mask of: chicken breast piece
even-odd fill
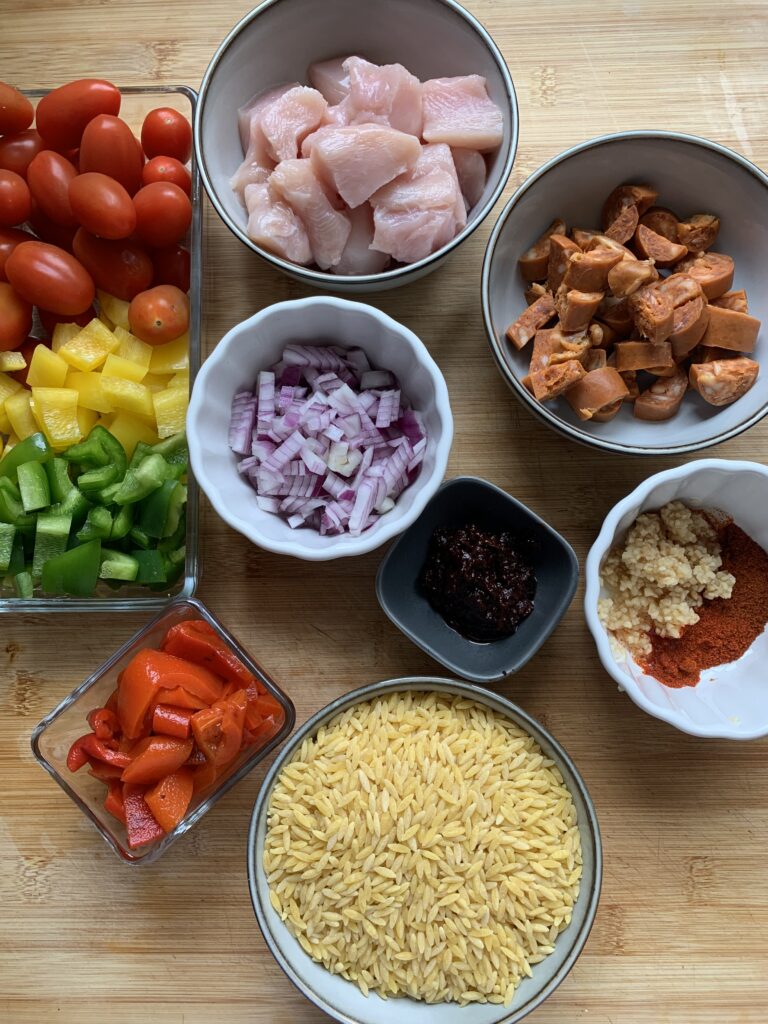
[[[464,197],[468,212],[479,202],[485,187],[487,176],[487,167],[483,155],[476,150],[454,147],[450,147],[462,193]]]
[[[250,184],[264,183],[275,166],[275,162],[269,153],[267,141],[262,130],[261,124],[264,113],[279,99],[294,88],[300,87],[298,83],[288,83],[257,94],[238,110],[238,124],[241,142],[244,152],[244,159],[230,180],[231,188],[243,198],[245,188]]]
[[[351,231],[351,224],[346,214],[333,206],[321,182],[314,172],[310,161],[306,159],[282,160],[270,176],[269,185],[291,208],[303,224],[306,231],[314,260],[321,269],[328,270],[340,261]]]
[[[312,260],[312,253],[308,236],[303,224],[291,208],[272,188],[267,181],[261,183],[246,185],[244,192],[244,199],[249,216],[246,230],[249,237],[258,245],[289,261],[303,265],[309,264]]]
[[[279,97],[265,109],[261,117],[261,129],[266,141],[268,154],[275,163],[286,160],[297,158],[300,145],[306,137],[320,126],[328,108],[328,104],[322,94],[314,89],[300,86],[288,91]]]
[[[387,254],[371,249],[374,233],[373,211],[369,203],[365,203],[347,213],[351,226],[351,230],[340,260],[333,268],[333,272],[340,275],[362,275],[381,273],[391,261]]]
[[[503,118],[501,110],[488,96],[485,78],[477,74],[447,78],[431,79],[422,84],[423,127],[422,135],[425,141],[488,152],[497,148],[503,140]]]
[[[324,97],[329,105],[339,104],[349,93],[349,74],[344,64],[350,56],[341,56],[335,58],[313,63],[308,70],[308,77],[312,87],[320,92]]]
[[[442,143],[423,146],[418,160],[413,168],[376,192],[370,199],[374,212],[374,249],[387,253],[400,262],[411,263],[426,257],[451,241],[466,224],[466,210],[450,148]]]
[[[415,137],[383,125],[367,124],[333,128],[329,127],[317,133],[311,149],[311,160],[313,169],[320,179],[340,195],[350,208],[355,208],[367,200],[379,189],[414,166],[421,154],[421,146]]]
[[[392,128],[420,137],[422,128],[422,86],[419,80],[401,64],[377,65],[358,57],[350,57],[343,64],[349,76],[349,95],[345,103],[351,124],[376,123],[388,124]]]

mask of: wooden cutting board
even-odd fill
[[[245,875],[245,830],[264,769],[254,772],[153,868],[124,868],[31,757],[28,739],[35,723],[143,622],[139,616],[39,616],[2,618],[0,639],[0,1018],[10,1024],[134,1024],[149,1019],[168,1024],[308,1024],[326,1019],[295,991],[268,954],[250,908]],[[605,845],[605,877],[599,915],[586,949],[567,981],[531,1018],[541,1024],[761,1024],[768,1014],[768,783],[766,742],[732,744],[691,739],[646,716],[625,698],[600,667],[582,617],[580,592],[561,626],[525,670],[498,688],[544,722],[572,754],[595,798]],[[546,159],[579,140],[623,128],[669,128],[705,135],[767,166],[768,23],[765,2],[549,0],[536,5],[505,0],[469,0],[468,5],[492,33],[509,62],[520,100],[521,141],[507,195]],[[414,285],[370,300],[422,336],[446,375],[457,424],[448,476],[474,472],[509,490],[567,536],[582,560],[608,509],[645,477],[680,460],[635,460],[587,451],[549,432],[513,399],[495,370],[480,321],[479,274],[484,247],[497,210],[443,269]],[[372,579],[381,554],[315,566],[262,553],[221,523],[206,504],[203,510],[201,595],[292,696],[300,721],[336,696],[360,684],[398,675],[435,673],[437,667],[390,625],[376,603]],[[0,76],[26,88],[103,75],[119,83],[186,83],[196,87],[218,41],[250,6],[247,0],[0,0]],[[205,258],[206,350],[234,323],[270,302],[307,294],[307,290],[267,268],[234,239],[207,208]],[[768,424],[711,452],[719,457],[766,460]]]

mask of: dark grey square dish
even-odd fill
[[[385,613],[400,630],[433,658],[458,675],[479,683],[493,682],[518,671],[539,649],[555,628],[571,603],[578,581],[578,560],[566,540],[524,505],[496,486],[479,478],[459,477],[444,484],[428,504],[420,516],[393,544],[380,564],[376,582],[377,597]],[[447,624],[440,614],[431,607],[418,582],[434,529],[440,526],[456,527],[472,522],[487,529],[531,532],[539,542],[535,565],[537,585],[533,611],[512,636],[488,643],[471,642]]]

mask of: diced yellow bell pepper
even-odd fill
[[[79,405],[76,414],[77,420],[81,433],[81,437],[87,436],[97,421],[98,417],[98,413]]]
[[[62,357],[43,344],[36,346],[31,359],[26,383],[31,387],[37,386],[55,388],[63,387],[69,370],[69,366]]]
[[[5,403],[5,409],[14,433],[21,439],[25,438],[39,430],[30,408],[31,393],[27,390],[21,390],[7,399]]]
[[[82,328],[77,323],[59,323],[55,325],[52,337],[52,350],[58,353],[63,346],[79,334]]]
[[[58,449],[64,448],[78,441],[82,437],[77,417],[77,411],[79,394],[77,390],[70,388],[53,388],[37,387],[32,389],[32,395],[35,405],[35,413],[52,446]]]
[[[115,336],[97,317],[93,320],[59,350],[59,354],[72,366],[83,371],[93,370],[100,366],[105,360],[107,355],[117,348],[119,341]]]
[[[5,409],[4,402],[0,406],[0,434],[9,435],[12,431],[12,429],[9,418]]]
[[[174,340],[163,345],[155,346],[152,352],[150,366],[150,372],[154,374],[168,374],[189,368],[189,338],[187,332],[185,334]]]
[[[153,346],[142,341],[118,324],[113,332],[120,342],[114,354],[149,369],[153,350]]]
[[[15,352],[0,352],[0,372],[6,372],[11,373],[23,370],[26,366],[26,360],[22,353],[13,351]]]
[[[144,378],[142,382],[152,393],[164,390],[169,386],[169,378],[167,375],[147,374]]]
[[[128,312],[129,302],[120,299],[101,290],[97,290],[97,294],[101,311],[102,311],[115,327],[120,327],[125,330],[129,330]]]
[[[126,452],[129,459],[132,455],[139,441],[152,445],[158,443],[159,438],[154,430],[150,427],[148,423],[124,411],[119,411],[107,429],[119,440]]]
[[[189,398],[188,391],[183,388],[175,387],[157,393],[152,396],[157,424],[157,431],[160,438],[165,438],[177,433],[184,429]]]
[[[139,383],[143,380],[147,373],[147,368],[115,354],[108,355],[102,368],[101,372],[104,377],[114,377],[126,379]]]
[[[142,384],[127,379],[110,377],[102,375],[102,388],[110,404],[116,409],[122,409],[135,415],[150,418],[154,423],[154,408],[152,402],[152,395],[148,388]]]
[[[167,387],[182,387],[189,390],[190,381],[189,370],[184,371],[180,371],[170,378]]]
[[[10,377],[6,372],[0,372],[0,407],[4,403],[6,399],[18,391],[22,389],[23,385],[17,379]]]
[[[77,390],[79,394],[79,406],[101,413],[112,413],[113,408],[102,388],[102,375],[97,372],[84,372],[71,370],[66,379],[65,386]]]

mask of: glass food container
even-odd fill
[[[108,844],[123,862],[131,865],[151,863],[159,858],[177,838],[187,832],[228,790],[247,774],[290,734],[295,722],[295,710],[292,702],[203,604],[195,599],[176,599],[108,659],[38,724],[31,737],[32,750],[36,758],[94,825]],[[116,687],[119,674],[139,650],[159,646],[169,628],[181,622],[201,618],[210,624],[233,652],[282,706],[285,717],[280,731],[261,747],[244,749],[211,788],[194,795],[186,815],[173,831],[153,843],[131,850],[128,846],[125,826],[104,809],[103,804],[107,791],[104,783],[91,776],[86,767],[72,773],[66,766],[67,754],[73,741],[88,731],[86,716],[92,709],[103,706]]]
[[[8,587],[0,588],[0,612],[112,611],[153,610],[163,608],[171,597],[190,597],[195,591],[198,580],[198,552],[199,506],[198,488],[190,472],[187,481],[188,493],[186,511],[186,558],[183,575],[168,589],[153,589],[147,585],[125,583],[115,590],[105,581],[100,581],[93,595],[88,598],[40,595],[29,599],[18,598]],[[182,243],[189,249],[191,259],[190,278],[189,372],[191,389],[201,360],[202,226],[202,208],[199,175],[193,150],[190,167],[193,216],[188,235]],[[122,96],[120,114],[137,136],[147,113],[158,106],[170,107],[182,113],[192,124],[198,95],[194,90],[185,86],[119,86]],[[23,90],[25,94],[34,104],[50,90]]]

